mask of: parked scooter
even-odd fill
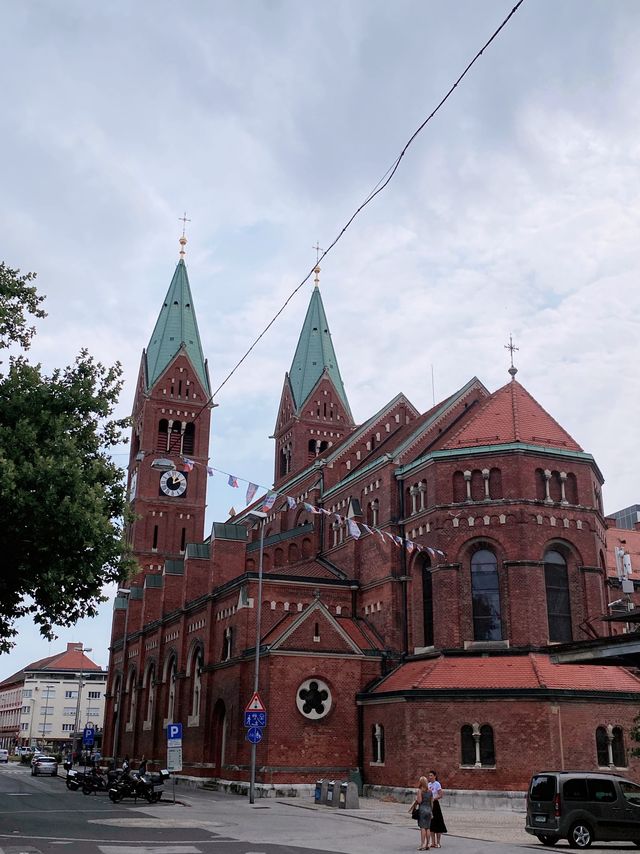
[[[70,768],[67,772],[66,781],[66,785],[69,790],[76,791],[80,787],[81,783],[78,772]]]
[[[101,791],[108,791],[109,787],[108,779],[95,768],[87,772],[84,776],[82,787],[83,794],[87,795]]]

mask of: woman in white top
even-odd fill
[[[437,778],[437,773],[433,770],[428,773],[428,787],[431,792],[433,797],[432,804],[432,815],[431,828],[432,848],[441,848],[441,833],[447,833],[447,828],[444,821],[439,801],[442,797],[443,793],[442,787]]]

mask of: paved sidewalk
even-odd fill
[[[259,799],[251,806],[247,798],[241,796],[178,788],[175,795],[180,803],[138,807],[126,823],[152,822],[157,827],[160,822],[169,826],[199,827],[244,841],[259,850],[259,846],[270,843],[353,854],[404,854],[415,849],[418,838],[417,824],[409,817],[407,804],[361,799],[360,810],[342,810],[314,804],[311,799]],[[486,842],[503,843],[507,851],[520,846],[538,845],[524,830],[524,814],[510,811],[485,812],[478,810],[448,809],[444,799],[443,811],[449,832],[442,846],[452,852],[482,852]],[[132,817],[141,814],[149,817],[142,819]],[[164,797],[171,797],[168,789]]]

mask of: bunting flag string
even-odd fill
[[[269,514],[278,498],[284,499],[289,510],[302,506],[308,513],[332,516],[341,524],[345,524],[350,537],[357,540],[362,536],[363,531],[369,534],[378,534],[382,541],[389,540],[398,547],[404,546],[411,554],[415,549],[425,551],[434,559],[446,558],[446,552],[430,547],[362,522],[359,522],[335,512],[330,511],[323,507],[318,507],[306,501],[299,501],[293,497],[273,490],[216,468],[206,465],[207,476],[212,476],[216,473],[226,476],[228,485],[233,488],[239,488],[239,481],[247,482],[246,505],[250,505],[259,489],[265,490],[265,496],[257,502],[256,509]],[[201,464],[182,456],[182,471],[192,471],[195,465]],[[235,509],[231,507],[230,516],[236,515]]]

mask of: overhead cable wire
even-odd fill
[[[209,405],[245,360],[283,312],[289,303],[297,293],[306,283],[324,258],[329,254],[365,207],[369,205],[377,195],[383,191],[393,178],[398,168],[407,151],[417,137],[450,97],[461,82],[484,52],[492,43],[506,26],[525,0],[519,0],[499,26],[475,55],[436,106],[412,134],[393,163],[365,199],[353,213],[331,243],[318,257],[317,261],[288,297],[280,308],[262,331],[255,339],[244,354],[210,396],[203,408]]]

